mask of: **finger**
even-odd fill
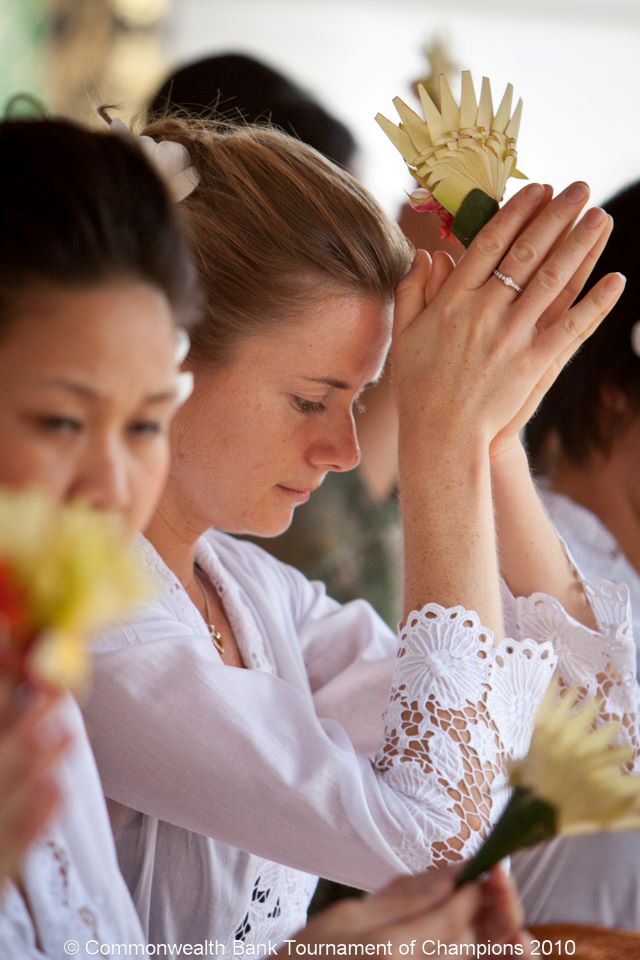
[[[535,337],[533,345],[534,351],[547,356],[549,365],[570,351],[571,356],[615,306],[625,287],[626,279],[622,274],[613,273],[607,275],[598,282],[580,302]]]
[[[430,275],[432,262],[429,254],[424,250],[417,250],[411,269],[398,284],[395,291],[394,314],[394,336],[401,335],[404,331],[424,309],[424,291]]]
[[[533,183],[527,186],[514,195],[492,218],[489,222],[478,234],[457,266],[456,276],[465,289],[477,289],[486,282],[520,232],[530,221],[533,214],[537,213],[546,201],[547,192],[542,185]]]
[[[488,880],[482,885],[482,905],[479,917],[484,939],[496,942],[503,942],[515,936],[522,927],[524,920],[523,912],[514,883],[502,868],[495,868],[491,873]]]
[[[560,324],[561,330],[554,333],[559,337],[566,338],[563,347],[554,354],[554,350],[557,346],[546,347],[548,363],[544,373],[532,391],[526,404],[521,411],[522,426],[532,417],[542,400],[561,372],[566,364],[583,343],[591,336],[606,317],[617,301],[624,288],[624,278],[620,281],[622,285],[617,294],[608,302],[604,309],[597,313],[586,327],[582,329],[575,338],[571,338],[562,328],[562,321],[555,320],[555,328]],[[605,281],[621,277],[618,273],[604,277],[597,286],[604,286]],[[587,298],[582,301],[572,310],[577,310]],[[597,290],[595,286],[588,297]],[[604,291],[601,295],[605,297],[609,295]]]
[[[603,228],[594,245],[585,257],[581,265],[556,299],[538,320],[537,326],[539,331],[546,329],[551,323],[569,309],[582,291],[607,243],[613,228],[613,218],[608,216]]]
[[[438,250],[433,253],[432,260],[432,266],[430,276],[424,290],[424,306],[428,306],[433,300],[445,282],[456,267],[455,261],[446,251]]]
[[[528,312],[530,316],[534,315],[537,321],[545,310],[554,302],[579,268],[591,250],[599,240],[602,233],[608,226],[608,215],[600,208],[592,208],[577,225],[563,244],[548,258],[537,269],[518,301],[518,313],[522,315]]]
[[[40,727],[33,729],[29,727],[4,738],[0,751],[0,783],[2,787],[2,809],[9,803],[13,784],[18,790],[23,783],[27,784],[57,763],[61,756],[68,748],[71,742],[71,738],[68,732],[47,730]]]
[[[557,197],[549,202],[518,236],[498,265],[498,270],[505,275],[510,276],[523,288],[530,284],[532,279],[559,240],[563,232],[574,223],[588,198],[589,190],[586,183],[577,182],[572,184]],[[509,296],[513,298],[513,292],[509,290]],[[566,244],[560,244],[563,250]]]
[[[430,930],[433,930],[432,938],[447,943],[475,942],[476,938],[474,931],[476,919],[481,906],[482,895],[479,883],[471,883],[465,885],[444,903],[427,915]]]
[[[52,778],[47,778],[33,784],[35,792],[28,797],[22,797],[20,806],[15,816],[2,824],[3,843],[0,852],[0,878],[4,878],[16,869],[29,846],[41,832],[54,814],[61,801],[61,790]]]
[[[442,868],[411,876],[402,876],[397,878],[384,888],[368,898],[379,915],[391,919],[395,916],[402,916],[434,908],[453,893],[455,877],[460,870],[456,868]]]

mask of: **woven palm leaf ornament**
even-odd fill
[[[456,102],[445,76],[439,75],[440,108],[438,108],[423,86],[418,86],[424,119],[398,97],[393,102],[401,121],[397,125],[379,113],[375,119],[405,160],[410,171],[421,187],[410,195],[411,206],[419,212],[435,212],[440,216],[443,235],[453,235],[467,247],[479,231],[498,210],[509,178],[528,179],[517,168],[517,142],[522,112],[522,99],[512,112],[513,86],[508,84],[498,108],[494,113],[490,81],[484,77],[478,101],[470,71],[463,71],[462,76],[460,103]]]

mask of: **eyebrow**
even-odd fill
[[[38,381],[38,385],[48,387],[65,390],[77,396],[94,401],[100,399],[100,393],[86,384],[63,378],[46,378]],[[148,395],[143,398],[143,402],[152,404],[166,402],[175,400],[176,396],[175,388]]]
[[[336,389],[348,391],[348,390],[352,390],[352,387],[344,381],[339,380],[329,377],[322,377],[318,378],[308,377],[306,379],[312,382],[321,384],[336,388]],[[366,383],[362,389],[365,390],[375,385],[379,382],[377,380]]]

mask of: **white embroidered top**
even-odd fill
[[[0,957],[4,960],[59,960],[66,957],[114,956],[109,948],[113,944],[143,944],[143,934],[130,896],[119,870],[103,794],[79,709],[68,696],[62,702],[55,718],[73,736],[73,746],[60,765],[59,775],[63,795],[62,812],[29,849],[21,873],[21,890],[9,881],[1,891],[0,914]],[[65,943],[72,943],[70,951],[65,950]],[[28,899],[28,910],[22,890]]]
[[[529,923],[573,922],[598,924],[640,931],[640,832],[604,834],[577,838],[563,838],[518,854],[512,860],[512,869],[518,883]],[[583,572],[592,579],[606,578],[626,583],[629,587],[636,645],[640,637],[640,577],[621,551],[615,539],[594,514],[568,497],[542,487],[540,494],[553,521]],[[583,668],[596,674],[600,668],[598,650],[586,648],[582,651]]]
[[[532,714],[558,662],[573,675],[582,668],[581,648],[599,647],[610,710],[628,702],[621,693],[634,649],[628,635],[626,590],[599,584],[591,593],[601,633],[579,626],[550,597],[505,598],[512,637],[496,646],[473,612],[430,605],[409,617],[398,642],[368,604],[358,601],[341,607],[325,595],[324,589],[250,544],[213,531],[198,544],[197,560],[220,593],[248,670],[224,666],[211,644],[207,627],[174,575],[144,539],[139,552],[164,588],[158,598],[97,641],[97,677],[86,710],[87,725],[109,803],[121,867],[150,941],[195,944],[211,938],[227,945],[276,943],[302,925],[317,873],[367,890],[379,887],[395,875],[470,854],[505,800],[504,769],[506,758],[527,748]],[[597,688],[591,673],[581,676],[586,689]]]

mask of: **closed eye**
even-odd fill
[[[326,408],[325,404],[321,402],[308,400],[299,396],[294,395],[293,400],[294,404],[299,411],[306,414],[317,413],[323,412]]]
[[[162,432],[162,426],[159,421],[149,420],[140,420],[132,423],[129,427],[129,432],[136,436],[154,436]]]
[[[38,418],[38,424],[42,430],[49,433],[70,434],[77,434],[81,432],[83,428],[82,422],[76,418],[60,415],[45,415]]]

